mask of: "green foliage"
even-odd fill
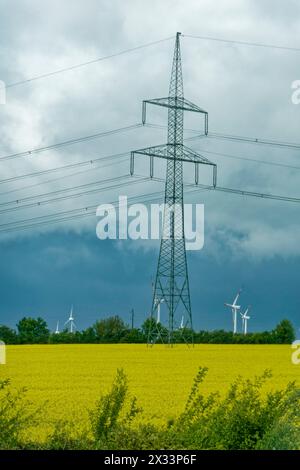
[[[21,389],[17,391],[12,390],[8,379],[4,380],[0,380],[0,449],[17,449],[23,447],[23,433],[28,433],[38,422],[40,414],[40,409],[33,412],[30,411],[31,403],[25,399],[26,388]]]
[[[113,316],[98,321],[95,323],[94,328],[96,334],[97,342],[104,343],[118,343],[122,338],[125,334],[127,329],[122,319],[118,316]]]
[[[83,337],[81,332],[77,331],[75,333],[71,333],[65,329],[59,333],[54,333],[50,334],[49,339],[49,343],[54,344],[75,344],[85,342],[81,340],[84,338]]]
[[[19,341],[22,344],[32,344],[36,343],[39,344],[43,343],[47,343],[49,338],[49,332],[46,321],[39,317],[36,319],[29,317],[25,317],[21,319],[17,325]]]
[[[129,404],[129,409],[124,417],[120,414],[124,409],[128,400],[128,385],[126,376],[121,368],[117,373],[115,380],[109,393],[100,398],[96,406],[95,410],[91,412],[91,421],[93,433],[96,441],[101,441],[113,433],[117,427],[123,427],[124,423],[130,424],[135,416],[141,411],[136,404],[136,399],[134,396]]]
[[[130,329],[119,316],[112,316],[107,318],[99,320],[92,326],[82,331],[78,331],[71,333],[65,330],[57,334],[49,333],[46,322],[41,318],[34,319],[29,317],[23,319],[17,324],[18,334],[13,330],[6,326],[0,326],[0,339],[7,344],[20,344],[50,343],[54,344],[99,343],[143,343],[147,342],[149,331],[157,331],[156,343],[168,342],[168,330],[161,324],[157,324],[155,318],[147,318],[140,328],[136,328]],[[174,343],[184,343],[187,338],[193,338],[195,344],[291,344],[295,338],[295,334],[293,326],[290,321],[285,319],[280,322],[274,330],[244,334],[234,334],[230,332],[222,330],[205,331],[201,330],[197,332],[188,329],[182,330],[175,330],[173,334],[173,339]]]
[[[54,430],[52,432],[49,436],[45,444],[41,445],[46,449],[57,450],[74,450],[72,449],[83,450],[93,448],[93,442],[88,438],[88,434],[87,430],[81,431],[79,432],[74,422],[62,421],[57,421],[54,426]]]
[[[121,340],[123,344],[124,343],[141,343],[145,342],[145,338],[146,339],[141,330],[137,328],[132,328],[134,329],[127,330]]]
[[[146,319],[142,325],[142,332],[144,336],[144,342],[148,341],[150,331],[151,333],[151,337],[155,339],[155,343],[164,343],[168,342],[168,331],[166,327],[160,323],[157,323],[156,319],[152,317]],[[173,340],[176,342],[176,332],[174,332]],[[182,340],[182,334],[181,336],[180,334],[181,338]]]
[[[275,423],[273,427],[269,430],[257,444],[256,449],[259,450],[300,450],[300,433],[299,428],[294,422],[290,423],[288,419],[284,418]]]
[[[156,426],[151,423],[141,423],[134,419],[142,411],[138,406],[135,397],[131,398],[128,392],[128,382],[123,370],[118,370],[110,391],[101,397],[90,414],[90,429],[78,430],[75,423],[67,422],[57,422],[46,442],[31,442],[25,439],[30,433],[30,427],[34,426],[41,418],[40,409],[34,414],[30,412],[31,404],[24,400],[24,390],[17,392],[10,391],[8,380],[0,382],[0,449],[34,448],[39,449],[102,449],[119,450],[196,449],[248,450],[265,449],[300,450],[300,390],[292,383],[282,390],[262,393],[265,382],[271,378],[271,372],[267,370],[253,380],[239,378],[230,386],[226,395],[222,397],[217,393],[211,393],[205,396],[201,393],[201,386],[207,374],[207,369],[200,367],[182,412],[177,419],[170,420],[163,426]]]
[[[85,344],[94,343],[96,342],[97,338],[97,336],[94,328],[92,327],[88,327],[87,329],[82,331],[81,333],[81,337],[80,342]]]
[[[208,370],[200,368],[183,413],[170,429],[168,439],[168,446],[176,448],[193,449],[216,449],[231,450],[283,448],[289,448],[297,449],[300,445],[299,420],[300,390],[292,383],[282,390],[273,392],[268,392],[265,396],[261,391],[266,381],[271,378],[271,372],[267,370],[260,376],[252,380],[239,378],[230,386],[227,395],[222,399],[216,393],[212,393],[205,397],[200,393],[199,388]]]
[[[0,325],[0,340],[4,342],[6,344],[17,344],[18,342],[18,338],[16,333],[15,330],[12,329],[4,325]]]
[[[273,333],[275,337],[276,343],[287,344],[291,344],[295,339],[295,333],[294,328],[292,324],[289,320],[285,319],[278,324]]]
[[[142,331],[147,341],[148,336],[150,331],[153,331],[156,327],[156,321],[153,317],[151,318],[146,318],[146,319],[143,323],[141,329],[142,327]]]

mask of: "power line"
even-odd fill
[[[7,233],[21,230],[25,230],[39,226],[41,226],[74,220],[80,218],[95,216],[95,211],[99,205],[97,204],[80,208],[57,212],[57,213],[45,215],[8,223],[0,224],[0,232]],[[152,203],[156,201],[160,201],[163,194],[161,190],[156,192],[144,194],[141,195],[128,197],[127,201],[131,203],[141,202],[144,203]],[[122,206],[118,201],[109,202],[108,204],[114,205],[117,208]],[[188,187],[187,194],[195,191],[196,190]],[[197,188],[197,192],[201,191],[205,191],[205,189]],[[145,178],[150,181],[149,177]],[[135,179],[135,176],[130,177]],[[27,223],[27,225],[21,225]]]
[[[241,136],[232,134],[228,134],[210,131],[209,131],[207,135],[199,133],[199,130],[195,129],[186,129],[184,130],[198,134],[191,137],[187,137],[183,140],[190,141],[206,138],[211,138],[237,141],[244,142],[252,144],[258,144],[292,149],[293,150],[300,150],[300,143],[291,142],[285,141],[280,141],[273,139],[268,139],[253,137]],[[146,123],[144,126],[152,128],[162,129],[166,129],[166,126]]]
[[[48,169],[30,173],[19,175],[14,176],[4,179],[0,180],[0,184],[8,183],[13,182],[19,180],[30,178],[34,178],[38,176],[42,176],[47,174],[56,172],[66,170],[72,169],[85,166],[89,166],[112,159],[124,157],[129,155],[128,151],[122,153],[114,154],[106,156],[90,159],[82,162],[77,162]]]
[[[3,224],[0,224],[0,233],[5,233],[28,229],[43,225],[72,220],[83,217],[91,216],[95,216],[94,212],[98,205],[92,205],[75,209],[67,210],[52,214],[24,219],[19,221],[15,221]],[[200,191],[212,191],[223,192],[240,196],[253,197],[261,199],[267,199],[285,202],[300,203],[300,198],[291,197],[257,192],[224,187],[216,187],[199,184],[198,185],[186,183],[188,193],[194,193]],[[157,199],[161,199],[162,192],[157,192],[149,194],[136,196],[127,199],[129,201],[135,201],[152,202],[154,197],[158,195]],[[160,182],[164,183],[164,179],[155,177],[151,181]],[[135,175],[138,177],[150,181],[152,179],[143,177],[143,175]],[[144,199],[151,196],[151,200]],[[115,205],[116,202],[109,203]]]
[[[175,36],[171,36],[162,39],[131,48],[126,49],[112,54],[100,57],[66,67],[50,72],[34,76],[15,82],[9,83],[5,86],[0,88],[11,88],[22,85],[59,74],[97,63],[145,48],[171,40]],[[291,51],[300,52],[300,48],[272,44],[268,44],[236,40],[232,40],[208,36],[204,36],[184,34],[183,37],[204,40],[248,46],[252,46]]]
[[[52,203],[64,201],[70,199],[101,192],[108,190],[118,189],[123,186],[135,184],[148,179],[148,176],[140,180],[132,182],[130,175],[123,175],[115,178],[111,178],[82,185],[55,191],[36,196],[29,196],[18,200],[0,203],[0,208],[5,206],[14,205],[14,207],[11,207],[0,209],[0,214],[28,208],[37,207]],[[39,197],[42,198],[51,195],[65,193],[75,190],[76,189],[86,189],[83,191],[77,192],[56,197],[53,198],[30,203],[29,201],[33,201]],[[118,181],[126,179],[125,178],[130,180],[119,184]],[[103,183],[109,183],[109,185],[102,187]],[[87,189],[93,186],[95,187],[92,189]],[[28,202],[28,204],[23,204],[24,202]]]
[[[11,159],[28,156],[38,153],[71,145],[104,137],[134,129],[144,126],[140,123],[135,124],[107,131],[105,131],[60,142],[37,148],[28,150],[21,152],[0,157],[0,162]],[[213,132],[209,132],[208,136],[201,134],[183,139],[186,141],[191,141],[206,137],[220,139],[232,140],[251,143],[275,146],[296,150],[300,150],[300,144],[274,140],[268,140],[260,138],[249,137]],[[167,126],[151,124],[145,124],[145,127],[160,129],[165,129]],[[199,131],[195,129],[187,129],[188,131],[197,133]],[[9,180],[11,181],[14,179],[8,179],[4,180],[0,180],[0,184]],[[49,172],[52,171],[50,168]]]
[[[124,158],[119,160],[120,161],[116,161],[102,165],[97,166],[97,168],[90,168],[80,171],[74,172],[70,174],[53,178],[35,183],[30,185],[20,187],[6,191],[0,193],[0,197],[3,196],[14,193],[22,191],[26,189],[32,189],[32,188],[51,183],[64,179],[69,178],[80,175],[85,174],[88,172],[109,167],[115,165],[122,163],[123,163],[127,160],[127,156],[124,160]]]
[[[41,216],[24,219],[3,224],[0,224],[0,232],[3,232],[19,230],[31,228],[37,226],[60,222],[68,220],[72,220],[83,217],[90,216],[95,216],[95,211],[99,204],[95,204],[79,208],[57,212],[53,214],[49,214]],[[162,192],[155,192],[150,194],[128,197],[128,201],[133,202],[141,202],[139,201],[147,202],[148,197],[152,198],[153,196],[157,196],[157,200],[161,198]],[[117,207],[119,206],[119,201],[108,202]],[[26,223],[28,225],[21,225]],[[130,178],[136,178],[134,176]]]
[[[191,187],[196,189],[199,188],[204,190],[217,191],[223,192],[245,196],[254,197],[262,199],[268,199],[287,202],[300,203],[300,198],[272,194],[268,193],[264,193],[252,191],[226,187],[205,185],[201,184],[195,185],[196,184],[185,183],[185,186]],[[153,180],[163,182],[165,181],[161,178],[154,177]],[[141,175],[136,175],[139,176]]]
[[[184,37],[203,40],[213,41],[217,42],[233,44],[245,46],[258,47],[274,49],[285,50],[289,51],[300,52],[300,48],[286,46],[274,44],[270,44],[254,42],[247,41],[233,40],[226,39],[222,38],[218,38],[210,36],[203,36],[195,35],[183,34],[183,38]]]
[[[139,50],[145,48],[168,41],[175,36],[171,36],[166,38],[165,38],[141,45],[130,48],[108,55],[104,56],[84,62],[83,62],[67,67],[50,72],[34,76],[20,81],[7,84],[5,87],[0,87],[1,88],[10,88],[14,87],[35,81],[59,74],[80,68],[109,59]]]
[[[90,135],[77,138],[71,139],[57,143],[51,144],[47,146],[37,148],[21,152],[0,157],[0,162],[2,161],[28,156],[42,152],[67,146],[100,138],[112,135],[141,127],[143,125],[139,123],[107,131],[104,131]]]
[[[267,199],[286,202],[300,203],[300,198],[284,196],[264,193],[257,192],[230,188],[217,186],[215,188],[208,186],[199,184],[200,188],[207,190],[214,190],[238,195],[243,196],[254,197],[256,198]]]
[[[216,132],[209,132],[208,135],[209,138],[214,138],[218,139],[227,140],[238,141],[252,144],[256,144],[272,146],[276,147],[287,148],[295,150],[300,150],[300,144],[282,141],[264,139],[260,138],[247,137],[235,135],[218,133]],[[192,137],[188,140],[193,140],[197,137]]]
[[[198,148],[194,150],[196,150],[201,152],[224,157],[238,160],[243,161],[247,161],[261,164],[274,166],[287,168],[292,169],[300,170],[300,166],[296,166],[288,164],[285,164],[277,162],[273,162],[257,159],[250,157],[242,157],[226,153],[212,151],[200,148]]]

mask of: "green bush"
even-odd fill
[[[30,428],[41,421],[41,409],[31,414],[31,404],[24,397],[25,390],[11,391],[8,380],[0,382],[0,449],[34,448],[39,449],[102,449],[119,450],[195,449],[204,450],[211,449],[234,450],[256,449],[300,450],[300,391],[292,382],[283,390],[267,392],[262,388],[272,375],[267,369],[262,375],[251,380],[238,377],[223,398],[219,393],[201,394],[201,386],[209,370],[200,367],[182,412],[176,419],[170,420],[160,427],[148,422],[144,424],[134,419],[143,411],[138,407],[136,398],[129,395],[127,378],[122,369],[118,371],[110,391],[99,399],[95,407],[90,413],[90,428],[83,431],[76,428],[76,423],[66,422],[57,422],[47,441],[42,443],[29,442]]]
[[[8,379],[4,380],[0,380],[0,449],[16,449],[24,447],[23,437],[25,433],[29,433],[31,428],[32,428],[38,423],[41,410],[39,409],[32,412],[30,410],[32,404],[28,401],[25,398],[26,389],[21,389],[17,391],[12,390]]]
[[[90,414],[92,431],[96,443],[105,445],[110,444],[112,445],[120,433],[122,435],[124,429],[129,432],[130,426],[135,417],[141,410],[136,403],[137,402],[136,397],[129,399],[128,394],[128,387],[127,378],[122,369],[118,370],[118,371],[110,392],[100,398],[96,405],[95,409]],[[127,412],[125,411],[127,406]]]

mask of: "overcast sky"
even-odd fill
[[[300,5],[297,1],[235,0],[218,1],[124,0],[0,1],[0,77],[7,85],[166,38],[172,39],[72,70],[7,88],[6,105],[0,105],[0,157],[103,131],[141,123],[141,100],[167,95],[176,30],[184,33],[181,41],[185,97],[209,112],[209,130],[216,132],[299,143],[300,107],[291,102],[291,83],[300,77],[299,52],[194,39],[187,36],[207,36],[231,40],[299,47]],[[30,230],[0,233],[0,322],[14,326],[21,315],[44,316],[52,329],[58,319],[63,323],[73,302],[78,325],[81,329],[101,317],[118,313],[128,322],[130,309],[134,306],[138,325],[147,317],[151,302],[151,277],[155,275],[159,244],[154,242],[98,241],[95,232],[97,221],[95,217],[36,227]],[[185,200],[205,204],[205,243],[202,251],[188,253],[194,322],[197,328],[231,328],[231,317],[222,304],[232,299],[237,289],[243,287],[242,306],[253,305],[249,330],[272,328],[282,317],[288,317],[300,328],[300,229],[298,204],[201,191]],[[197,139],[187,144],[217,164],[219,186],[299,197],[300,168],[299,151],[213,139]],[[39,206],[2,213],[3,208],[15,208],[17,204],[1,205],[35,195],[35,202],[42,200],[41,194],[129,174],[129,161],[126,157],[83,171],[63,171],[7,183],[0,182],[0,225],[116,200],[120,194],[141,195],[164,189],[161,183],[141,183]],[[145,127],[54,150],[0,162],[1,179],[97,158],[166,142],[166,130]],[[149,122],[166,126],[167,116],[163,109],[149,109]],[[202,118],[186,115],[186,128],[202,130]],[[147,160],[140,160],[136,172],[148,177],[149,166]],[[201,168],[200,183],[210,184],[209,174]],[[185,168],[185,181],[190,182],[192,169]],[[157,176],[164,177],[164,167],[157,165]],[[187,131],[185,137],[195,135]],[[290,166],[271,165],[267,162]]]

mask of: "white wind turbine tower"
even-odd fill
[[[182,315],[180,327],[180,329],[183,329],[184,327],[184,315]]]
[[[248,312],[250,308],[250,306],[248,306],[244,313],[241,313],[243,329],[244,335],[248,334],[247,333],[247,324],[248,320],[252,317],[248,316]]]
[[[72,305],[69,318],[65,323],[65,326],[69,325],[70,331],[69,329],[70,333],[73,333],[75,331],[76,327],[76,325],[74,321],[73,310],[73,305]]]
[[[58,320],[56,327],[56,329],[55,334],[59,334],[60,333],[59,328],[59,322]]]
[[[161,303],[165,302],[164,301],[164,299],[160,299],[156,298],[155,301],[155,303],[157,307],[157,324],[160,323],[160,307]]]
[[[241,292],[241,289],[240,289],[237,294],[232,304],[226,303],[224,305],[231,308],[233,317],[233,333],[236,334],[237,332],[237,311],[240,310],[240,306],[236,304],[238,303],[237,302]]]

